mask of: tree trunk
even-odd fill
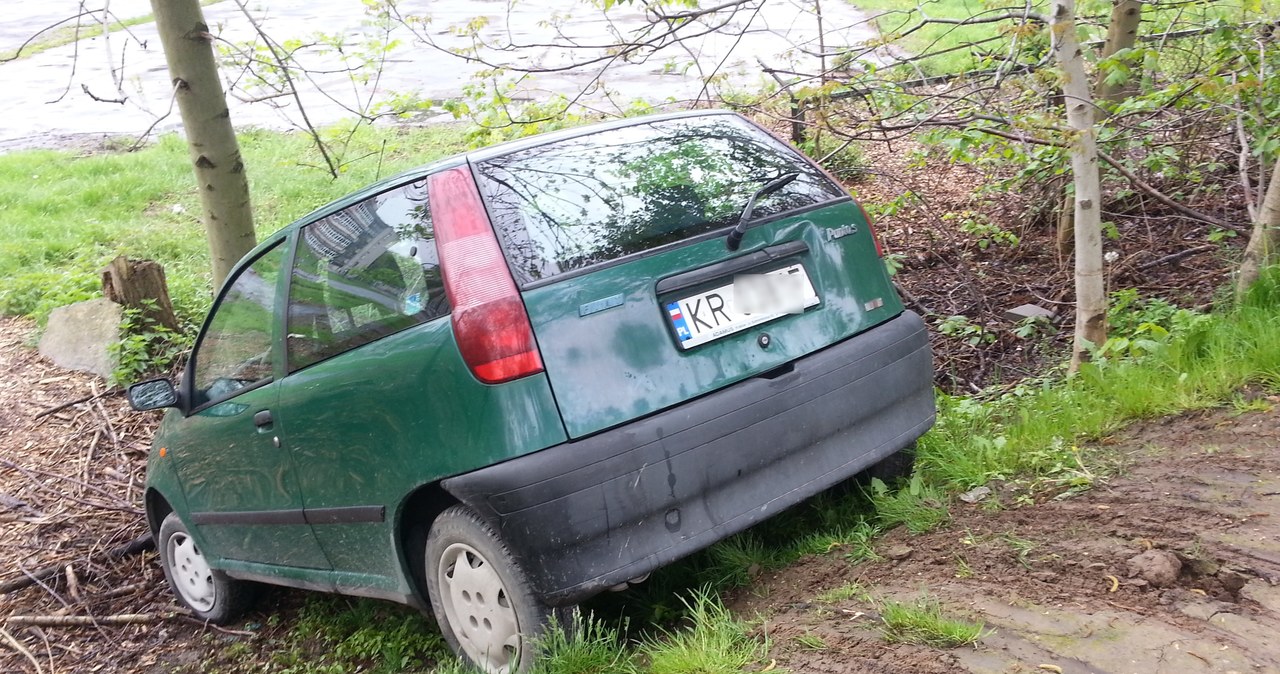
[[[1074,0],[1053,0],[1050,29],[1053,39],[1055,56],[1063,70],[1063,90],[1068,124],[1071,130],[1070,148],[1075,195],[1074,204],[1076,315],[1071,368],[1074,372],[1089,356],[1089,345],[1101,346],[1106,341],[1106,303],[1100,227],[1100,182],[1092,100],[1076,29]]]
[[[1280,247],[1280,158],[1278,158],[1272,171],[1267,191],[1252,230],[1249,242],[1246,248],[1237,279],[1237,296],[1242,298],[1247,291],[1258,279],[1261,269],[1275,261],[1277,251]]]
[[[101,271],[101,276],[104,295],[112,301],[123,306],[141,309],[144,316],[165,327],[176,332],[179,328],[170,299],[163,267],[157,263],[149,260],[132,260],[120,255]]]
[[[198,0],[152,0],[153,13],[164,50],[182,119],[202,204],[204,223],[211,255],[214,288],[219,288],[233,265],[254,246],[255,240],[248,186],[242,159],[219,78],[210,35]]]
[[[1138,0],[1114,0],[1107,36],[1099,58],[1106,59],[1123,49],[1129,49],[1135,46],[1140,23],[1143,3]],[[1112,103],[1121,102],[1135,90],[1132,77],[1128,82],[1121,84],[1107,84],[1104,78],[1100,72],[1096,92],[1097,100]]]
[[[1056,250],[1059,263],[1064,263],[1072,255],[1075,232],[1074,227],[1074,201],[1063,188],[1059,208],[1056,236]]]

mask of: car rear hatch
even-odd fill
[[[720,113],[667,117],[559,139],[473,160],[473,168],[530,317],[538,346],[569,436],[582,437],[705,394],[749,377],[784,377],[792,361],[892,318],[903,310],[880,260],[875,239],[859,206],[812,163],[738,115]],[[749,200],[762,186],[795,173],[790,183],[758,200],[739,250],[731,250],[726,240]]]

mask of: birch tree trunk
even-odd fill
[[[255,245],[255,238],[248,186],[244,166],[219,78],[210,34],[198,0],[152,0],[151,4],[180,110],[192,164],[202,203],[202,217],[210,250],[215,291],[219,288],[233,265]]]
[[[1101,346],[1106,341],[1106,302],[1100,229],[1100,204],[1101,198],[1093,104],[1075,24],[1075,0],[1053,0],[1050,24],[1055,56],[1063,71],[1062,86],[1068,124],[1071,130],[1070,147],[1073,180],[1075,185],[1074,216],[1076,312],[1071,364],[1072,371],[1089,358],[1089,345]]]
[[[1100,57],[1106,59],[1123,49],[1135,47],[1138,31],[1140,26],[1143,3],[1138,0],[1114,0],[1107,36]],[[1096,93],[1097,100],[1115,103],[1125,100],[1136,88],[1131,77],[1129,82],[1121,84],[1108,84],[1100,73]]]
[[[1277,252],[1280,248],[1280,157],[1272,171],[1267,191],[1252,230],[1249,242],[1246,248],[1237,279],[1237,296],[1241,298],[1258,278],[1261,269],[1275,261]]]

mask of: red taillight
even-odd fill
[[[499,244],[490,225],[477,188],[466,166],[431,175],[429,180],[428,195],[445,288],[451,304],[453,331],[463,359],[480,381],[493,385],[543,371],[543,365],[535,342],[529,317],[507,266]]]
[[[856,202],[872,237],[877,255],[882,258],[884,257],[884,250],[882,244],[873,224],[872,220],[861,203]]]

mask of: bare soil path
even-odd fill
[[[1121,461],[1120,474],[1080,496],[1024,504],[999,489],[983,503],[953,505],[953,519],[944,529],[916,537],[896,529],[876,545],[884,560],[851,566],[837,554],[808,559],[761,582],[734,602],[739,614],[764,614],[779,668],[808,673],[1050,672],[1119,674],[1280,672],[1280,422],[1274,396],[1267,412],[1212,411],[1140,424],[1086,451],[1094,460]],[[988,630],[975,647],[943,649],[885,643],[878,608],[884,599],[913,600],[924,596],[938,601],[949,614],[982,622]],[[816,599],[823,593],[852,583],[861,590],[856,597],[831,604]]]

